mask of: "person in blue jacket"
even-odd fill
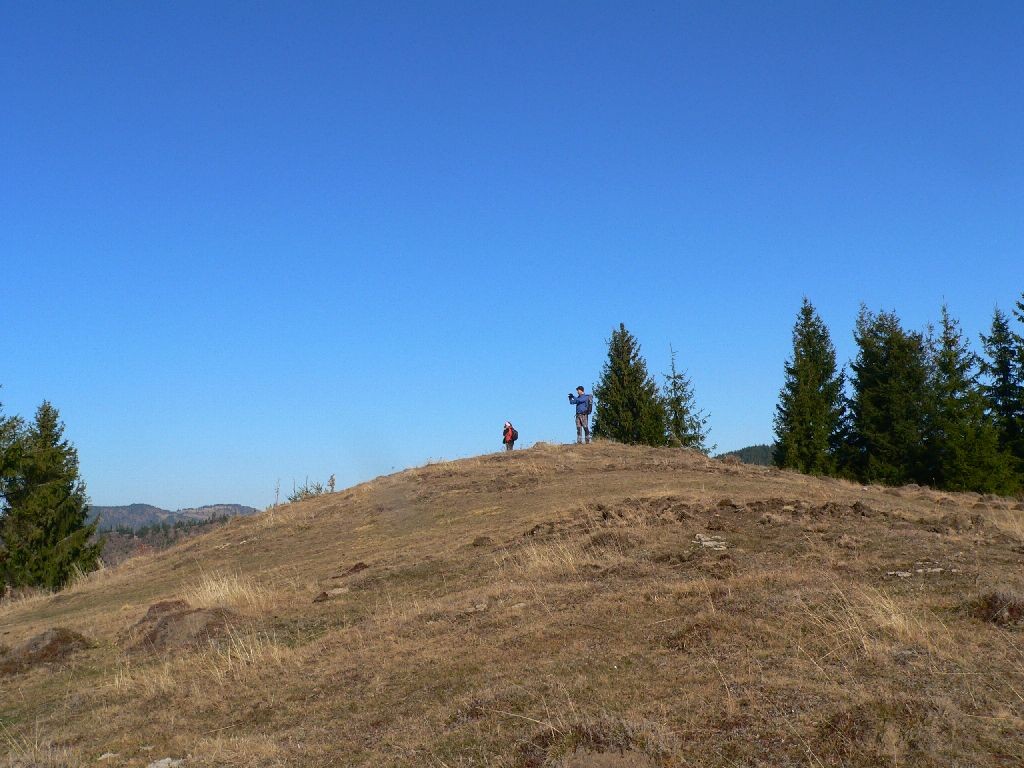
[[[583,443],[583,438],[585,434],[585,441],[588,445],[591,440],[589,422],[589,417],[593,409],[593,398],[592,394],[586,394],[583,385],[576,387],[576,395],[569,393],[568,398],[570,403],[576,405],[576,420],[577,444]]]

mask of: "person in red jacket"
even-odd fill
[[[505,445],[507,452],[513,450],[514,443],[518,438],[518,433],[510,422],[506,421],[504,425],[503,436],[503,444]]]

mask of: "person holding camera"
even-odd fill
[[[576,409],[576,420],[577,444],[581,444],[585,434],[585,441],[588,445],[591,440],[589,422],[589,417],[593,409],[593,398],[592,394],[586,394],[584,387],[581,385],[576,388],[577,393],[575,396],[571,393],[568,394],[569,403],[575,405]]]

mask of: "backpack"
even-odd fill
[[[587,395],[587,404],[586,409],[584,413],[588,416],[592,414],[593,406],[593,395]]]
[[[511,442],[514,442],[513,443],[518,440],[519,436],[518,432],[513,426],[511,434]]]

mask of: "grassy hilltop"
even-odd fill
[[[868,487],[713,459],[687,451],[596,444],[591,446],[547,446],[422,467],[227,524],[175,547],[90,576],[62,593],[0,604],[0,751],[7,766],[146,766],[169,757],[190,766],[462,766],[636,768],[676,766],[1016,766],[1024,764],[1024,504],[996,497]]]

